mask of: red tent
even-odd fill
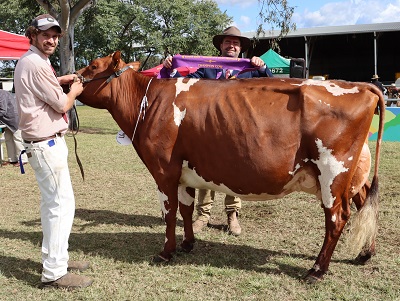
[[[0,30],[0,60],[11,60],[18,59],[28,50],[30,46],[29,39],[24,36]]]
[[[150,69],[141,71],[141,73],[147,76],[153,77],[157,77],[159,73],[163,66],[162,64],[159,65]],[[177,69],[179,73],[183,76],[185,76],[190,73],[195,72],[197,69],[197,67],[178,67]]]

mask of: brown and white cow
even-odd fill
[[[322,81],[274,78],[258,79],[240,79],[221,81],[202,79],[151,79],[136,72],[122,61],[118,51],[111,55],[95,60],[77,73],[84,82],[84,91],[78,98],[83,103],[96,108],[107,109],[124,132],[130,138],[135,149],[158,185],[159,197],[166,224],[166,238],[163,250],[155,259],[169,261],[176,250],[175,228],[178,206],[184,222],[184,236],[181,246],[184,251],[191,251],[195,240],[192,228],[195,188],[210,189],[237,196],[244,200],[264,200],[280,198],[294,191],[302,191],[316,195],[320,199],[325,215],[325,240],[314,265],[305,276],[306,280],[312,282],[322,278],[327,271],[334,250],[344,227],[350,216],[351,197],[359,210],[359,216],[373,221],[362,221],[358,223],[363,229],[358,241],[363,249],[357,259],[364,264],[374,253],[378,197],[378,168],[383,127],[384,101],[382,94],[373,85],[340,81]],[[380,121],[373,180],[371,186],[367,180],[370,168],[370,155],[366,142],[374,112],[379,112]]]

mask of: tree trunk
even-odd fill
[[[60,43],[60,75],[71,74],[75,72],[74,51],[73,43],[74,39],[74,26],[71,24],[65,32],[63,37],[61,38]]]

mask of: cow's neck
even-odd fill
[[[135,128],[140,118],[142,118],[147,108],[148,92],[152,79],[150,78],[139,76],[132,72],[132,76],[128,78],[124,81],[123,86],[121,86],[121,81],[116,81],[111,88],[111,101],[108,110],[110,112],[114,119],[127,136],[132,139]]]

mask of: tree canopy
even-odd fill
[[[213,36],[221,32],[232,22],[232,18],[220,10],[215,0],[144,0],[140,1],[126,0],[19,0],[10,1],[1,0],[0,5],[0,22],[2,29],[16,33],[23,34],[32,19],[38,14],[49,13],[56,17],[65,33],[61,40],[58,55],[51,57],[52,63],[61,68],[61,73],[73,72],[75,67],[79,69],[95,58],[107,55],[121,49],[125,62],[139,60],[143,64],[150,57],[145,67],[150,68],[159,63],[166,55],[179,53],[184,54],[218,55],[211,42]],[[258,33],[263,32],[263,26],[268,23],[281,29],[284,36],[293,26],[290,20],[293,13],[293,8],[289,7],[286,0],[258,0],[262,7],[260,14],[261,23],[258,29]]]

